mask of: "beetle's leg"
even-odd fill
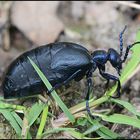
[[[117,91],[117,95],[115,96],[111,96],[114,98],[119,98],[121,93],[120,91],[121,89],[121,84],[119,78],[115,76],[108,73],[106,73],[101,70],[100,69],[100,73],[105,79],[117,81],[118,82]]]
[[[87,87],[88,87],[86,95],[86,109],[88,113],[91,118],[95,119],[95,118],[92,114],[90,110],[89,103],[89,99],[91,91],[92,81],[91,77],[92,75],[91,71],[88,76],[87,74]]]
[[[107,81],[105,85],[105,88],[108,89],[110,80],[108,79],[106,79]]]
[[[115,68],[119,76],[121,76],[121,69],[120,69],[116,67],[117,68]],[[121,63],[121,62],[120,61],[120,63]]]
[[[50,93],[54,90],[58,88],[63,85],[65,85],[72,80],[73,80],[78,73],[82,71],[80,70],[82,69],[78,70],[74,73],[68,78],[66,80],[61,83],[57,84],[53,87],[52,88],[50,91],[47,92]]]
[[[99,65],[98,67],[100,72],[101,69],[104,73],[105,71],[105,65]],[[105,85],[105,87],[107,90],[109,85],[110,79],[105,78],[107,81]]]
[[[123,35],[127,27],[126,24],[123,30],[120,34],[119,36],[120,46],[120,56],[122,56],[123,46]]]

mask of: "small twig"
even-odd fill
[[[114,124],[111,129],[113,132],[118,128],[118,124]]]
[[[47,99],[41,95],[38,95],[38,97],[42,102],[47,103],[48,101],[48,99]]]
[[[5,28],[3,31],[3,35],[2,33],[3,37],[3,48],[5,51],[9,51],[10,47],[10,34],[8,28]]]
[[[124,1],[114,1],[120,4],[128,6],[133,8],[140,9],[140,5],[132,2]]]
[[[22,131],[21,135],[23,139],[27,139],[28,131],[29,130],[28,121],[26,115],[27,117],[27,112],[25,112],[23,122]]]

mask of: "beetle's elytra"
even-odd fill
[[[91,115],[88,103],[89,97],[90,89],[92,85],[92,73],[98,68],[101,75],[107,80],[107,84],[109,84],[109,80],[113,80],[118,83],[117,92],[117,97],[121,96],[120,95],[121,84],[120,83],[119,78],[111,74],[105,72],[105,65],[108,60],[117,71],[119,75],[122,68],[122,63],[124,63],[128,55],[130,48],[136,44],[140,43],[140,42],[136,42],[130,45],[126,48],[126,52],[122,60],[123,42],[123,34],[126,28],[120,33],[120,53],[119,53],[111,47],[107,52],[103,50],[97,50],[90,54],[88,50],[82,46],[74,43],[66,42],[61,42],[48,44],[31,50],[24,53],[9,65],[2,84],[2,89],[4,93],[4,99],[23,97],[38,94],[42,92],[42,91],[46,89],[43,83],[37,73],[32,66],[27,57],[30,57],[37,65],[45,75],[50,82],[52,84],[53,88],[50,92],[54,89],[57,88],[63,84],[65,84],[72,80],[79,81],[86,75],[87,81],[87,85],[88,87],[86,99],[86,107],[89,115]]]
[[[73,43],[69,43],[63,42],[61,43],[57,43],[45,45],[27,52],[26,52],[17,58],[9,67],[4,80],[3,83],[2,87],[4,92],[4,97],[6,98],[10,98],[21,97],[35,94],[40,93],[44,89],[44,85],[40,78],[32,66],[30,62],[27,57],[27,56],[31,58],[38,66],[45,75],[52,85],[53,86],[57,85],[66,81],[70,78],[70,80],[74,79],[76,80],[80,80],[87,72],[92,66],[90,61],[91,61],[90,56],[85,48],[79,45]]]

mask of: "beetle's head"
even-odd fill
[[[117,71],[120,76],[120,71],[122,68],[122,61],[120,56],[117,51],[111,48],[110,48],[108,52],[108,59],[113,67],[117,70]]]

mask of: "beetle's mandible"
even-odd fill
[[[123,35],[126,28],[126,25],[124,29],[120,34],[120,53],[119,53],[111,47],[107,52],[103,50],[97,50],[90,54],[88,50],[82,46],[74,43],[66,42],[61,42],[48,44],[31,50],[26,52],[21,55],[14,61],[10,64],[5,75],[4,79],[2,83],[2,89],[4,93],[4,99],[23,97],[37,94],[42,92],[46,89],[42,81],[32,66],[27,57],[30,57],[38,66],[45,75],[50,82],[52,84],[53,88],[50,92],[55,89],[61,86],[66,84],[73,79],[77,81],[81,80],[86,75],[88,89],[86,95],[86,109],[90,116],[92,116],[89,107],[89,102],[88,104],[89,99],[90,89],[92,86],[92,73],[98,68],[101,76],[107,80],[107,86],[110,80],[115,80],[118,84],[117,89],[117,93],[115,97],[120,97],[121,84],[119,78],[109,73],[105,72],[105,65],[108,60],[111,64],[117,71],[120,76],[120,71],[122,68],[122,64],[126,61],[130,48],[136,44],[140,43],[140,42],[136,42],[128,46],[127,47],[123,58],[122,60],[123,44]]]

